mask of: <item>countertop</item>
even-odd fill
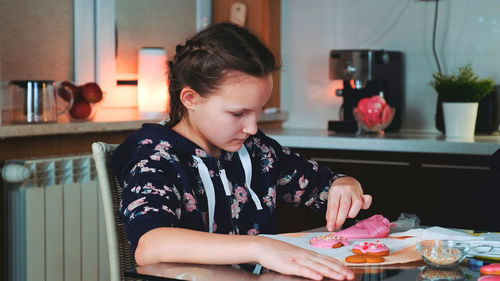
[[[475,136],[473,140],[446,140],[441,133],[410,133],[406,132],[394,133],[388,133],[383,137],[374,136],[370,135],[366,136],[359,136],[355,134],[337,133],[316,129],[271,129],[269,130],[264,130],[267,135],[273,138],[283,146],[299,148],[329,149],[348,150],[377,151],[405,152],[426,153],[444,153],[474,155],[490,155],[500,148],[500,135],[483,135]]]
[[[284,146],[299,148],[354,150],[403,152],[464,154],[477,155],[490,155],[500,148],[500,135],[480,135],[469,141],[461,140],[446,140],[441,133],[410,133],[406,132],[394,133],[387,133],[384,137],[370,136],[359,136],[355,134],[338,134],[320,129],[265,129],[264,132]],[[19,137],[104,132],[135,130],[140,128],[144,123],[158,122],[162,117],[152,120],[142,118],[135,108],[122,109],[108,109],[99,111],[92,121],[80,122],[70,122],[64,115],[57,123],[41,124],[29,124],[7,125],[0,126],[0,139]],[[284,111],[273,114],[262,115],[260,121],[263,122],[282,121],[287,119],[288,114]]]
[[[97,111],[92,121],[70,121],[68,117],[64,115],[60,116],[57,123],[16,124],[4,125],[0,126],[0,139],[19,137],[23,137],[67,134],[90,133],[136,130],[139,129],[143,123],[151,123],[158,122],[166,117],[159,114],[157,118],[151,119],[143,118],[137,110],[137,108],[103,108]],[[279,112],[271,114],[262,114],[260,118],[259,122],[266,122],[283,121],[288,118],[288,112]]]
[[[158,122],[154,120],[142,118],[136,108],[119,108],[115,109],[99,110],[91,121],[86,120],[80,121],[70,121],[66,115],[59,116],[57,123],[14,124],[4,125],[0,126],[0,139],[16,137],[22,137],[69,134],[88,133],[102,132],[119,131],[136,130],[140,128],[143,123]]]

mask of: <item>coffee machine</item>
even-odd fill
[[[339,120],[331,121],[328,122],[328,130],[339,132],[345,132],[352,133],[358,130],[357,124],[354,118],[353,110],[362,98],[378,95],[383,96],[388,104],[395,109],[395,115],[393,121],[385,131],[388,132],[394,132],[400,130],[404,92],[404,57],[402,52],[397,51],[358,49],[354,50],[331,50],[329,58],[329,76],[330,80],[343,80],[343,89],[338,89],[335,95],[343,97],[343,102],[339,114]]]

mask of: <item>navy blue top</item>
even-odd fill
[[[336,174],[326,167],[320,167],[316,162],[308,160],[287,148],[283,147],[260,131],[246,140],[244,144],[251,158],[252,168],[251,187],[261,201],[262,210],[257,210],[245,182],[245,172],[237,153],[222,151],[220,158],[213,158],[197,145],[166,126],[158,124],[144,124],[142,128],[129,136],[115,151],[111,158],[111,166],[123,188],[120,210],[121,218],[126,225],[127,236],[135,253],[139,238],[148,231],[160,227],[179,227],[208,232],[208,211],[207,199],[194,156],[199,156],[208,168],[214,186],[216,203],[213,229],[214,233],[255,235],[260,233],[275,234],[273,215],[277,199],[295,205],[303,204],[325,212],[329,188],[334,180],[344,175]],[[227,197],[219,174],[220,169],[225,169],[230,186],[231,195]]]

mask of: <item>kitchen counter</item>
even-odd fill
[[[0,126],[0,139],[20,137],[42,136],[68,134],[91,133],[138,130],[144,123],[153,123],[162,120],[165,116],[159,116],[156,120],[142,118],[136,108],[101,108],[96,114],[92,121],[73,121],[72,123],[66,115],[60,116],[57,123],[18,124],[12,125],[4,125]],[[288,116],[288,112],[280,112],[272,114],[262,114],[259,122],[278,122],[286,120]]]
[[[59,116],[57,123],[16,124],[4,125],[0,126],[0,139],[19,137],[46,136],[68,134],[91,133],[117,131],[135,130],[141,127],[142,123],[155,122],[154,120],[142,119],[136,108],[120,108],[116,109],[107,109],[97,111],[92,121],[70,121],[66,115]]]
[[[358,136],[354,134],[338,133],[330,132],[326,130],[312,129],[271,129],[263,131],[269,136],[275,139],[283,146],[298,148],[326,149],[339,150],[384,151],[399,152],[464,154],[477,155],[490,155],[500,148],[500,135],[483,135],[477,136],[471,141],[458,140],[454,141],[446,140],[441,133],[386,133],[385,137],[369,136]]]
[[[284,146],[300,148],[344,150],[379,151],[433,153],[467,154],[474,155],[490,155],[500,147],[500,135],[486,135],[476,136],[473,141],[452,141],[446,140],[441,133],[387,133],[385,137],[369,136],[360,136],[345,133],[339,134],[319,129],[264,129],[264,132]],[[0,127],[0,139],[19,138],[38,136],[54,136],[66,134],[101,133],[106,133],[124,131],[130,131],[138,129],[145,123],[157,122],[162,119],[161,117],[156,120],[142,119],[136,108],[127,108],[107,109],[102,108],[96,115],[92,121],[80,122],[70,122],[66,116],[61,116],[58,123],[6,125]],[[260,120],[261,124],[268,122],[283,121],[287,119],[288,114],[284,111],[273,114],[263,114]]]

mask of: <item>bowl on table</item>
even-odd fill
[[[416,247],[423,259],[426,263],[433,267],[452,267],[458,265],[467,255],[470,247],[468,243],[458,241],[448,240],[425,240],[416,243]]]

